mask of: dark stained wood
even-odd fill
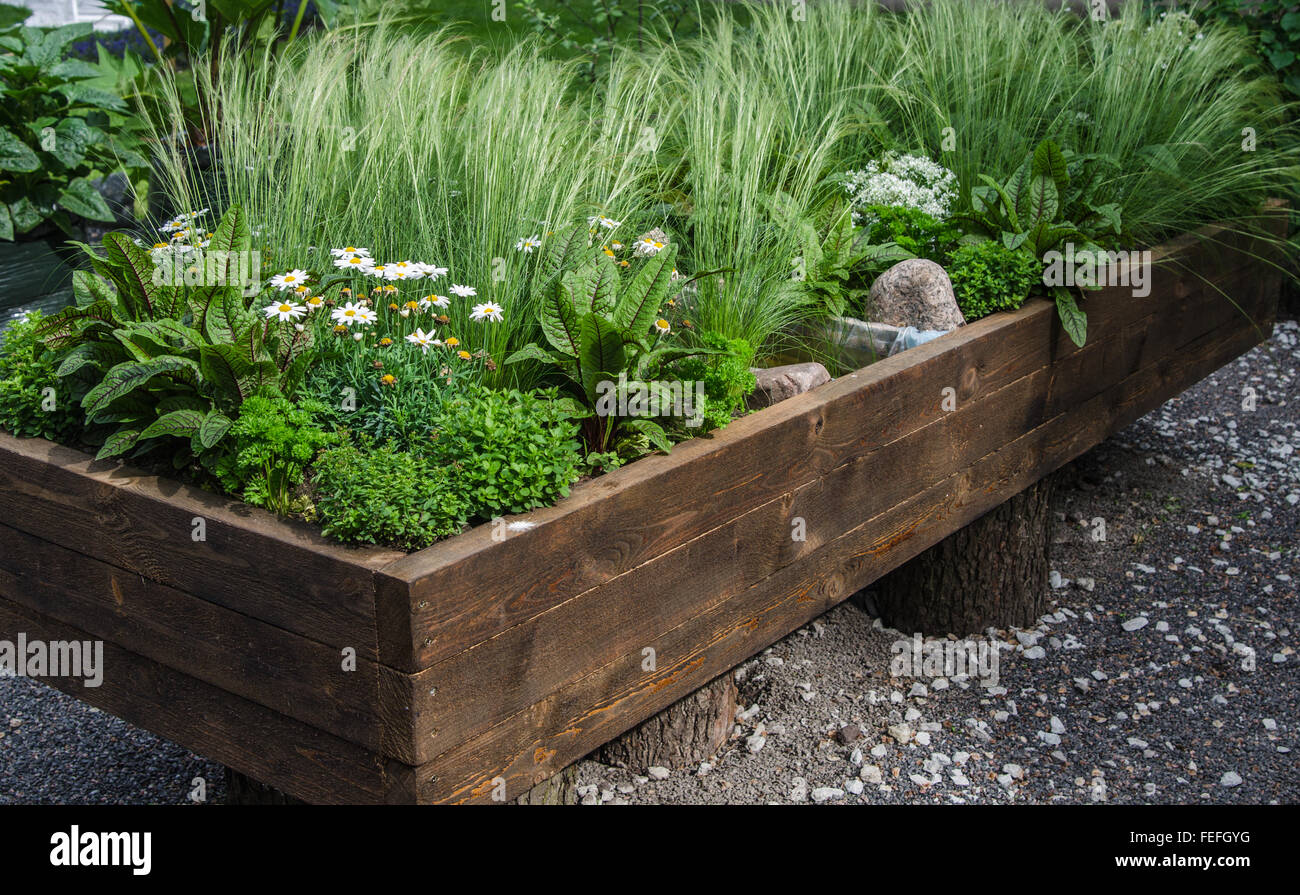
[[[0,521],[24,532],[329,645],[355,648],[360,656],[376,660],[373,570],[401,556],[397,551],[350,549],[329,542],[309,526],[278,519],[266,512],[229,499],[111,463],[94,461],[85,454],[38,439],[22,439],[0,432]],[[192,540],[194,518],[205,519],[206,541]]]
[[[308,801],[320,803],[409,803],[415,800],[411,769],[326,733],[105,641],[103,685],[91,688],[72,678],[45,678],[41,681],[128,721],[229,766],[242,773]],[[0,629],[7,639],[25,631],[30,640],[95,640],[87,633],[0,598]]]
[[[354,671],[345,671],[342,651],[276,627],[0,524],[0,596],[170,667],[357,744],[413,764],[419,762],[412,748],[410,678],[362,657],[356,658]],[[381,687],[381,675],[390,683]]]

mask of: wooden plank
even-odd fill
[[[1254,328],[1239,327],[1226,334],[1212,332],[1069,411],[1061,413],[969,467],[825,543],[808,556],[785,567],[731,599],[718,603],[646,645],[656,648],[658,670],[644,673],[639,651],[604,666],[416,770],[421,802],[487,801],[495,779],[505,778],[509,793],[521,792],[771,644],[998,504],[1006,494],[1023,489],[1258,343]],[[841,499],[838,491],[827,487],[826,500]]]
[[[103,643],[104,682],[98,687],[85,687],[79,678],[44,678],[40,680],[127,721],[307,801],[340,804],[410,803],[415,801],[414,779],[411,767],[385,759],[359,747],[108,642]],[[95,640],[92,635],[0,598],[0,632],[11,641],[22,631],[30,640],[75,641]]]
[[[75,625],[97,639],[110,641],[140,655],[371,750],[416,765],[411,727],[410,677],[358,656],[354,670],[345,670],[342,650],[308,639],[0,524],[0,596],[55,620]],[[380,676],[396,679],[381,688]]]
[[[620,655],[638,654],[664,625],[676,624],[704,607],[724,600],[808,554],[865,518],[895,505],[1040,425],[1043,421],[1084,402],[1139,368],[1143,356],[1158,357],[1178,349],[1187,338],[1182,328],[1155,328],[1153,318],[1143,318],[1119,333],[1100,330],[1088,346],[989,395],[979,395],[913,433],[876,448],[808,484],[781,495],[603,585],[587,591],[417,675],[415,722],[419,756],[429,758],[533,703],[565,683]],[[1160,314],[1186,315],[1207,332],[1234,321],[1236,309],[1197,292],[1159,310]],[[794,519],[803,519],[806,541],[793,541],[790,528]],[[1045,302],[1039,313],[1055,314]]]
[[[1029,307],[1015,313],[991,317],[736,422],[720,432],[676,447],[670,456],[654,456],[582,485],[557,506],[528,514],[536,526],[501,543],[493,540],[491,526],[483,526],[393,563],[378,575],[380,649],[386,664],[412,671],[424,668],[623,573],[777,495],[811,481],[876,445],[913,432],[941,415],[942,388],[952,386],[962,401],[979,391],[994,390],[1078,349],[1059,335],[1057,322]],[[1112,288],[1088,300],[1092,326],[1125,326],[1159,304],[1132,299],[1127,290]],[[875,427],[865,433],[859,421],[869,413]],[[682,492],[701,496],[686,506],[680,499]],[[987,340],[997,340],[1003,351],[990,353]]]
[[[327,541],[313,527],[280,519],[246,504],[112,463],[94,461],[85,454],[38,439],[21,439],[0,431],[0,521],[29,534],[331,646],[356,648],[357,655],[376,660],[373,570],[402,555],[395,550],[349,549]],[[194,540],[195,519],[203,519],[206,541]]]

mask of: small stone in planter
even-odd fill
[[[747,400],[747,406],[751,409],[758,409],[772,405],[830,381],[830,375],[822,364],[815,362],[808,362],[752,370],[757,380],[757,387]]]
[[[924,259],[908,259],[895,264],[876,279],[871,288],[868,299],[869,319],[899,327],[913,326],[920,330],[951,330],[966,323],[957,303],[951,282],[945,270],[937,263]]]

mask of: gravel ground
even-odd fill
[[[1300,578],[1300,324],[1280,323],[1271,341],[1134,424],[1061,472],[1055,499],[1058,518],[1051,612],[1031,631],[991,631],[982,641],[999,645],[996,687],[959,675],[891,676],[892,647],[902,638],[855,605],[844,604],[747,663],[737,672],[743,711],[730,744],[710,764],[686,770],[616,769],[588,761],[577,768],[584,803],[1294,803],[1300,800],[1300,774],[1294,756],[1297,724],[1295,633],[1300,620],[1296,578]],[[209,804],[224,800],[221,767],[30,680],[0,678],[0,803],[189,803],[195,777],[205,778]]]

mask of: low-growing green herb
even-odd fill
[[[968,323],[998,311],[1013,310],[1021,306],[1034,286],[1041,283],[1042,265],[1038,260],[1021,250],[1010,249],[998,242],[986,241],[961,246],[953,252],[947,270],[960,308]]]
[[[241,407],[239,416],[227,434],[228,457],[216,465],[221,485],[230,493],[238,495],[251,504],[265,507],[281,514],[287,514],[302,506],[295,493],[303,482],[305,471],[320,451],[339,442],[339,435],[320,429],[313,417],[322,409],[313,402],[294,403],[284,398],[255,395],[246,400]]]
[[[57,353],[42,343],[37,331],[43,317],[39,311],[34,311],[14,322],[5,332],[0,357],[0,427],[19,436],[44,438],[65,443],[80,432],[82,418],[73,389],[73,383],[60,381],[57,375],[59,363]]]
[[[421,452],[431,461],[451,471],[458,494],[468,502],[470,516],[480,519],[521,512],[550,504],[568,494],[570,485],[580,476],[578,425],[572,421],[572,402],[558,400],[556,390],[541,394],[491,390],[474,384],[447,401],[436,424],[431,443]]]
[[[348,543],[382,544],[411,549],[423,548],[439,538],[457,533],[463,526],[470,510],[448,468],[394,447],[390,442],[375,447],[365,443],[340,445],[322,452],[316,463],[314,500],[317,517],[326,535]]]

